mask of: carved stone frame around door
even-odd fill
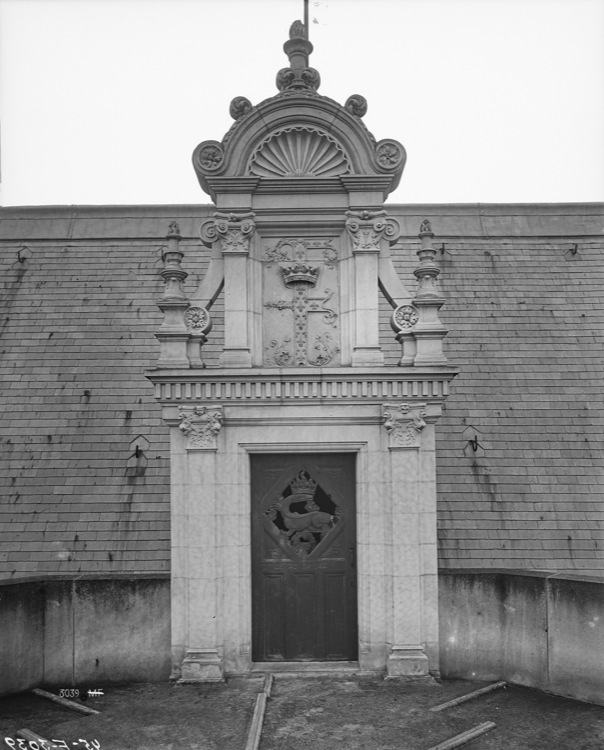
[[[161,391],[166,422],[171,426],[172,606],[173,675],[187,681],[222,680],[227,674],[246,674],[254,669],[251,650],[252,630],[250,454],[257,453],[354,453],[356,457],[358,628],[358,669],[383,672],[391,676],[425,674],[438,671],[437,561],[436,544],[436,487],[434,427],[441,413],[441,397],[418,398],[410,393],[396,398],[382,398],[370,386],[353,398],[315,399],[292,386],[290,399],[254,398],[254,393],[269,394],[269,390],[230,391],[232,400],[204,400],[203,408],[190,403],[186,388],[175,391],[173,385]]]

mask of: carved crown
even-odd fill
[[[313,496],[316,488],[318,484],[302,469],[295,478],[291,481],[290,485],[293,494]]]
[[[289,265],[281,265],[281,271],[284,283],[288,286],[297,283],[308,283],[314,287],[317,282],[320,268],[303,262],[296,262]]]

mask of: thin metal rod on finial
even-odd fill
[[[306,39],[309,40],[309,0],[304,0],[304,24]]]

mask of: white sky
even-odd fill
[[[370,106],[364,120],[377,139],[392,137],[402,142],[408,153],[407,168],[391,202],[543,202],[604,200],[604,0],[310,0],[311,40],[316,48],[309,63],[322,74],[321,92],[343,104],[351,93],[364,94]],[[245,95],[255,104],[277,93],[274,75],[288,63],[282,48],[292,21],[303,16],[303,0],[0,0],[0,103],[2,205],[69,204],[210,203],[198,185],[190,162],[193,149],[202,139],[221,139],[232,123],[228,110],[232,97]]]

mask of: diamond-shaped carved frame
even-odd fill
[[[295,561],[316,560],[324,555],[342,532],[345,522],[345,512],[341,505],[336,503],[324,476],[319,477],[316,468],[306,464],[299,464],[281,477],[276,485],[279,489],[270,491],[265,497],[271,504],[263,511],[262,522],[267,534],[286,556]]]

